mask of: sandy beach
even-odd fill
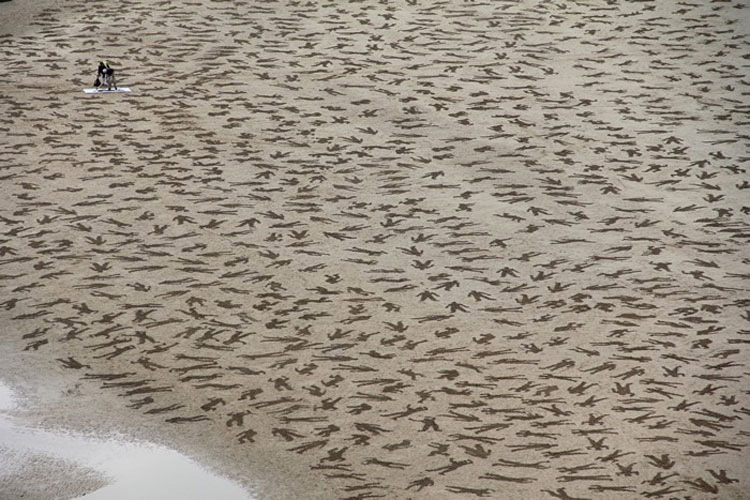
[[[130,451],[154,445],[261,500],[470,499],[747,499],[750,486],[750,113],[750,10],[740,1],[352,1],[32,2],[0,2],[0,386],[17,401],[0,409],[0,500],[100,498],[114,482],[105,469],[49,450],[10,446],[17,425],[38,436],[67,435],[96,447],[108,439]],[[123,93],[87,94],[102,59],[110,60]],[[152,500],[178,498],[154,489]]]

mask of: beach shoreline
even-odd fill
[[[125,442],[148,442],[181,453],[266,500],[513,498],[635,498],[685,494],[701,500],[741,499],[747,485],[749,351],[750,233],[747,118],[749,27],[742,3],[632,2],[412,2],[171,2],[15,1],[0,4],[0,138],[0,366],[0,377],[24,399],[23,426],[101,438],[120,434]],[[56,462],[20,466],[10,480],[16,492],[47,471],[56,482],[69,469],[85,491],[103,485],[92,467]],[[87,94],[100,59],[110,60],[126,93]]]

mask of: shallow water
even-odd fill
[[[126,440],[121,435],[106,438],[94,437],[63,431],[32,428],[24,425],[22,419],[4,413],[19,406],[18,399],[10,388],[0,382],[0,447],[31,456],[38,455],[67,460],[98,471],[112,481],[107,486],[81,497],[86,500],[203,500],[207,498],[219,498],[225,500],[253,500],[252,496],[241,487],[225,478],[212,474],[193,460],[171,449],[150,443]],[[0,470],[4,460],[0,457]],[[19,455],[11,452],[10,456]]]
[[[15,408],[17,403],[16,398],[13,391],[7,386],[0,381],[0,411],[4,411],[9,410]]]

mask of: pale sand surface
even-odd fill
[[[741,2],[362,1],[358,2],[73,2],[0,3],[0,326],[0,377],[26,395],[29,425],[105,435],[114,432],[174,448],[257,491],[260,499],[620,499],[643,498],[739,499],[748,497],[750,291],[749,14]],[[62,469],[81,478],[80,488],[100,487],[101,478],[78,466],[57,462],[32,464],[9,475],[0,498],[10,498],[46,476],[50,487],[28,492],[31,498],[53,498]],[[100,58],[109,58],[132,94],[86,95]]]
[[[44,455],[36,455],[30,458],[24,452],[14,452],[4,449],[0,449],[3,455],[3,462],[13,461],[22,465],[22,470],[2,471],[0,478],[0,488],[2,492],[2,498],[17,499],[54,498],[61,500],[65,500],[83,497],[107,485],[107,480],[94,470],[78,466],[75,462],[50,458]]]

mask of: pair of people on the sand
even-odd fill
[[[110,63],[106,60],[102,60],[104,61],[100,61],[97,71],[97,77],[95,82],[94,87],[98,89],[103,86],[107,85],[107,90],[112,90],[113,86],[116,91],[117,89],[116,82],[114,74],[114,69],[110,65]]]

